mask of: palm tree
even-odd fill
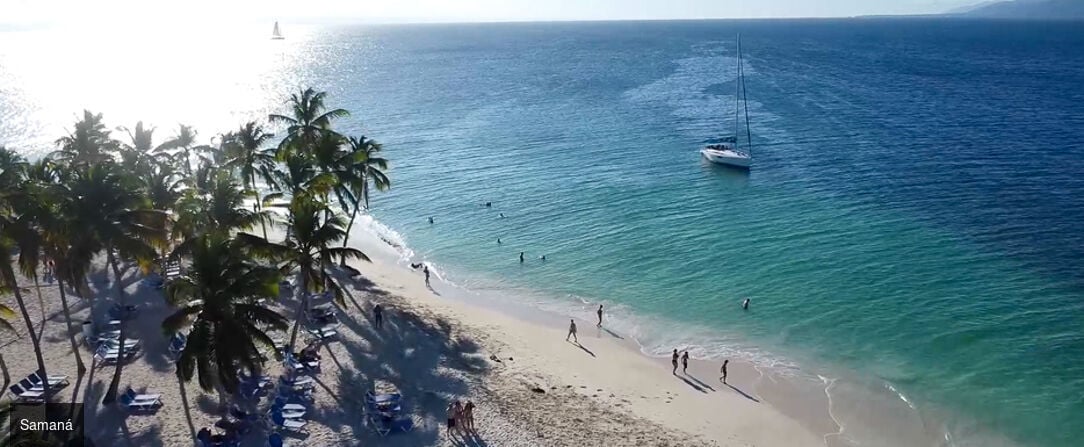
[[[278,114],[270,114],[268,119],[273,123],[282,123],[287,125],[286,135],[280,143],[278,152],[281,158],[292,152],[299,152],[303,154],[310,150],[321,134],[329,132],[335,133],[329,128],[333,119],[349,116],[349,112],[343,109],[334,109],[327,112],[325,102],[327,92],[317,92],[310,87],[298,93],[292,94],[287,102],[290,109],[290,116]]]
[[[388,161],[378,155],[383,146],[373,140],[362,136],[360,137],[350,137],[348,140],[352,162],[346,171],[349,175],[344,180],[350,190],[351,206],[351,215],[346,231],[349,234],[361,205],[367,210],[369,209],[370,182],[377,191],[385,191],[392,186],[389,178],[384,171],[388,169]],[[344,247],[348,241],[344,240]]]
[[[259,264],[248,256],[248,251],[236,240],[223,233],[210,232],[201,235],[192,241],[190,254],[191,264],[188,275],[169,282],[166,288],[166,300],[178,309],[162,322],[164,333],[173,334],[187,330],[187,343],[176,364],[176,375],[183,385],[197,375],[200,387],[208,392],[218,387],[220,395],[237,393],[239,382],[238,373],[244,371],[256,376],[261,371],[260,348],[274,347],[264,328],[284,330],[289,326],[284,317],[260,304],[257,299],[278,297],[281,274],[278,269]]]
[[[173,157],[187,176],[192,176],[192,155],[197,135],[197,132],[190,126],[181,124],[176,135],[158,148],[159,151],[178,150]]]
[[[228,160],[225,166],[237,170],[244,186],[254,194],[255,198],[254,209],[258,212],[262,212],[262,202],[256,182],[257,176],[269,184],[273,182],[273,173],[276,169],[276,163],[273,149],[260,149],[267,141],[275,136],[264,131],[262,126],[251,120],[223,140]],[[263,237],[267,238],[266,224],[262,223]]]
[[[327,205],[317,200],[309,194],[301,194],[294,197],[290,204],[287,225],[289,229],[285,242],[281,244],[270,243],[256,236],[244,233],[239,234],[238,238],[270,258],[281,260],[283,272],[298,272],[300,276],[302,294],[289,342],[289,352],[293,352],[300,322],[309,304],[308,292],[321,292],[329,289],[340,303],[343,299],[342,287],[328,273],[327,268],[334,266],[333,259],[346,258],[370,260],[363,252],[354,248],[332,246],[346,237],[343,218],[333,214],[329,219],[321,219],[328,209]]]
[[[40,345],[40,338],[35,331],[33,322],[28,312],[12,266],[13,262],[12,255],[17,250],[20,270],[36,275],[36,267],[40,250],[40,238],[37,232],[35,217],[28,209],[27,204],[32,202],[33,189],[28,187],[29,182],[26,175],[27,163],[17,154],[0,146],[0,289],[11,291],[26,325],[33,347],[39,371],[45,374],[46,368]],[[43,383],[44,395],[49,399],[50,389],[48,383]]]
[[[82,237],[105,249],[108,263],[113,273],[118,304],[125,307],[127,300],[120,270],[117,264],[117,255],[136,260],[145,268],[155,256],[154,243],[164,243],[165,213],[151,208],[148,199],[142,195],[134,177],[122,175],[114,164],[92,165],[75,175],[70,189],[74,200],[66,204],[68,209],[63,210],[80,222]],[[118,362],[111,384],[103,399],[103,403],[112,403],[115,399],[123,368],[124,362]],[[123,346],[126,335],[125,325],[121,325],[118,345]]]
[[[243,204],[248,193],[226,171],[216,171],[209,186],[209,190],[201,194],[194,190],[189,190],[177,205],[177,218],[174,237],[185,241],[173,253],[180,254],[186,251],[184,247],[188,241],[196,240],[200,235],[211,232],[229,234],[235,230],[242,230],[251,228],[270,219],[268,211],[253,211],[246,208]]]
[[[131,143],[119,143],[120,164],[127,172],[142,173],[147,171],[158,165],[161,157],[165,155],[162,151],[163,146],[154,146],[153,139],[154,128],[145,128],[142,121],[138,121],[132,131],[122,126],[117,129],[127,133]]]
[[[102,113],[94,114],[88,110],[84,110],[84,118],[75,124],[75,130],[67,136],[59,138],[56,143],[60,148],[51,155],[57,160],[71,166],[85,166],[113,161],[112,151],[116,151],[119,145],[110,137],[110,133],[102,122]]]
[[[62,180],[63,176],[50,160],[46,159],[32,165],[34,184],[41,188],[37,198],[33,203],[40,227],[42,251],[46,257],[54,262],[54,277],[57,283],[70,343],[75,354],[79,375],[85,371],[85,367],[76,337],[67,296],[67,285],[85,284],[86,275],[95,254],[101,248],[93,238],[82,236],[83,222],[78,220],[81,216],[66,211],[76,209],[81,198],[75,195]]]

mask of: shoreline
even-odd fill
[[[694,392],[709,395],[723,391],[730,391],[758,404],[764,404],[822,440],[817,444],[829,447],[859,445],[909,446],[915,445],[948,446],[977,442],[983,445],[1012,446],[1016,444],[962,416],[925,404],[921,410],[907,397],[886,380],[875,377],[861,377],[847,371],[833,371],[833,377],[824,377],[828,372],[809,371],[785,358],[770,355],[772,365],[766,366],[748,358],[731,359],[728,367],[734,387],[720,388],[717,378],[721,359],[699,359],[690,357],[689,369],[690,377],[681,384]],[[517,295],[515,290],[494,290],[474,291],[434,275],[434,287],[426,296],[428,306],[434,298],[453,308],[455,312],[488,312],[525,324],[543,327],[556,342],[567,331],[567,313],[524,301],[494,299],[499,293]],[[364,275],[374,270],[393,283],[425,282],[420,271],[414,271],[405,264],[412,261],[428,261],[408,248],[402,235],[367,215],[369,225],[358,225],[351,237],[351,242],[374,258],[374,266],[359,265]],[[630,354],[647,359],[657,370],[665,373],[660,381],[670,378],[668,356],[656,356],[637,340],[606,328],[596,331],[595,320],[587,320],[580,314],[593,314],[594,303],[584,301],[585,311],[573,313],[580,334],[592,333],[590,340],[613,344]],[[964,434],[958,434],[948,428],[953,423],[963,424]],[[696,346],[677,346],[679,351]]]
[[[381,287],[412,299],[419,305],[500,337],[506,351],[499,358],[514,358],[516,373],[539,380],[548,375],[569,386],[576,386],[583,396],[630,412],[638,417],[712,441],[724,443],[738,441],[745,445],[811,446],[826,445],[822,434],[763,402],[754,388],[763,375],[754,365],[743,362],[730,362],[727,387],[718,380],[718,366],[703,360],[690,359],[689,374],[670,374],[668,361],[643,354],[635,342],[609,330],[596,328],[593,323],[576,317],[580,344],[564,341],[567,329],[552,324],[552,316],[539,311],[526,318],[502,308],[487,307],[455,295],[455,286],[436,280],[431,289],[424,287],[424,276],[389,258],[396,255],[392,246],[377,236],[368,241],[358,241],[356,232],[350,241],[373,259],[373,263],[348,262],[367,278]],[[800,413],[806,410],[796,405],[791,413]],[[820,427],[829,428],[825,414]]]

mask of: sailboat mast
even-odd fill
[[[751,150],[752,146],[751,141],[751,131],[748,110],[747,95],[745,86],[743,61],[742,57],[740,35],[738,36],[738,56],[739,76],[745,115],[747,135],[747,151],[751,156]]]
[[[738,46],[737,50],[738,54],[738,63],[736,68],[735,93],[735,109],[734,113],[735,119],[734,123],[735,127],[734,134],[735,141],[734,139],[735,148],[737,148],[740,128],[740,102],[739,104],[741,89],[741,67],[740,44],[740,33],[737,37]]]

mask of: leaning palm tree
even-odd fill
[[[253,193],[255,199],[254,208],[257,212],[262,212],[262,202],[257,183],[257,177],[269,184],[273,181],[273,173],[276,168],[274,149],[263,149],[263,145],[275,135],[263,131],[263,127],[251,120],[224,139],[223,145],[228,159],[226,166],[237,171],[242,182],[247,189]],[[266,224],[262,224],[263,237],[267,238]]]
[[[274,114],[269,115],[269,120],[273,123],[281,123],[287,126],[286,135],[281,142],[278,149],[280,157],[292,152],[299,152],[303,154],[308,152],[321,134],[331,132],[331,123],[334,119],[349,116],[349,112],[343,109],[337,109],[327,110],[325,103],[327,92],[316,92],[313,88],[308,88],[292,95],[287,102],[290,109],[290,115]]]
[[[286,272],[297,272],[300,276],[301,288],[301,298],[289,342],[289,353],[294,351],[299,325],[309,304],[309,292],[331,291],[340,303],[343,299],[343,289],[328,272],[328,268],[335,266],[333,259],[348,258],[369,261],[368,257],[362,252],[354,248],[333,246],[346,237],[344,229],[345,223],[341,217],[333,214],[329,219],[322,219],[329,207],[309,194],[301,194],[294,197],[289,206],[289,213],[286,224],[289,229],[286,239],[282,244],[271,243],[254,235],[243,233],[239,234],[238,238],[265,256],[282,261],[282,270]]]
[[[383,146],[373,140],[362,136],[360,137],[350,137],[348,141],[351,155],[350,164],[346,170],[348,175],[344,176],[344,183],[349,187],[350,210],[351,214],[346,231],[349,235],[360,207],[369,210],[370,182],[377,191],[387,191],[391,186],[391,181],[385,172],[388,168],[388,161],[378,155]],[[346,239],[342,244],[346,246]]]
[[[191,263],[188,275],[170,281],[166,288],[166,300],[178,309],[162,322],[164,333],[171,334],[187,331],[187,343],[176,364],[176,374],[182,384],[197,376],[201,388],[206,391],[218,390],[221,398],[237,392],[239,384],[238,374],[243,371],[257,376],[261,370],[261,348],[273,348],[273,342],[265,331],[269,329],[284,330],[289,326],[284,317],[260,304],[258,299],[278,297],[281,274],[278,269],[256,263],[241,244],[224,233],[204,233],[192,241],[190,255]]]
[[[83,237],[104,249],[113,274],[118,304],[125,307],[127,301],[117,257],[137,260],[141,267],[147,267],[156,254],[153,244],[163,243],[166,213],[150,208],[148,199],[139,192],[137,180],[131,176],[122,175],[112,163],[92,166],[75,174],[70,188],[74,199],[62,210],[79,222]],[[125,362],[118,362],[111,384],[103,399],[104,404],[115,400]],[[121,325],[119,340],[120,347],[124,345],[126,334],[125,325]]]
[[[13,253],[18,252],[18,263],[20,270],[36,275],[36,267],[40,250],[40,236],[37,231],[36,216],[28,209],[27,204],[32,203],[34,190],[28,187],[26,172],[27,165],[22,157],[0,146],[0,290],[9,291],[14,295],[17,305],[27,327],[28,334],[31,340],[39,370],[45,375],[46,368],[40,345],[40,338],[34,329],[34,324],[26,307],[13,267]],[[45,397],[49,398],[50,388],[46,380],[43,385]]]

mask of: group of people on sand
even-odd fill
[[[466,432],[475,432],[473,412],[475,408],[475,404],[469,399],[464,405],[458,399],[448,405],[447,412],[447,432],[448,436],[452,436],[454,431],[459,434]]]
[[[672,353],[672,363],[673,369],[672,374],[676,375],[679,359],[682,365],[683,373],[687,375],[687,371],[689,359],[689,354],[687,350],[684,351],[679,358],[678,349],[675,348]],[[726,383],[728,372],[728,366],[729,360],[725,358],[720,369],[720,376],[719,380],[726,385]]]

